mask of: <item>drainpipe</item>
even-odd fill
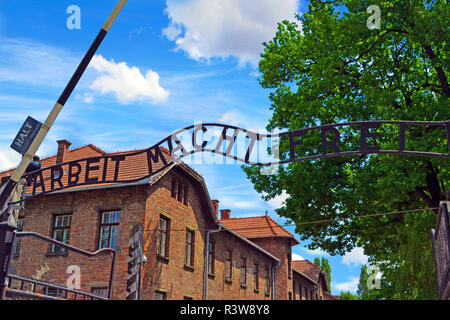
[[[278,260],[276,264],[272,264],[272,275],[271,279],[272,285],[271,299],[274,300],[275,300],[275,268],[279,266],[280,264],[280,260],[279,262]]]
[[[210,230],[207,231],[206,236],[205,256],[204,276],[204,289],[203,300],[207,300],[208,298],[208,275],[209,255],[209,244],[210,234],[220,232],[222,229],[222,223],[218,223],[218,229]]]

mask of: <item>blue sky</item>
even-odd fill
[[[219,122],[237,125],[250,129],[263,129],[271,115],[269,92],[259,87],[257,64],[263,41],[269,41],[274,35],[277,21],[294,18],[294,13],[307,10],[307,2],[294,0],[253,0],[171,0],[163,1],[129,0],[109,32],[38,152],[41,157],[56,154],[57,140],[68,139],[74,148],[91,143],[108,152],[149,147],[178,129],[200,122]],[[0,2],[0,154],[0,170],[11,168],[19,162],[21,156],[8,147],[28,115],[43,122],[102,25],[116,4],[116,0],[41,0],[11,0]],[[194,168],[204,176],[212,198],[220,200],[220,209],[229,208],[233,217],[264,215],[265,211],[281,225],[286,222],[273,211],[282,205],[283,196],[265,203],[240,168],[240,164],[194,164]],[[329,259],[332,269],[332,293],[339,294],[341,290],[355,292],[361,265],[368,261],[360,248],[344,256],[329,256],[320,250],[312,251],[305,248],[307,241],[293,247],[294,258],[300,256],[309,260],[324,256]],[[69,29],[66,24],[72,13],[65,12],[71,4],[80,7],[80,29]],[[286,227],[293,234],[294,227]]]

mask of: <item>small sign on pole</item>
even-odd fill
[[[25,154],[36,136],[40,129],[42,125],[40,122],[29,116],[28,116],[11,145],[11,148],[23,155]]]

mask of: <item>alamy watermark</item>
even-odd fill
[[[368,272],[369,276],[366,282],[366,286],[369,291],[375,289],[380,289],[381,287],[381,274],[380,269],[378,266],[374,265],[369,265],[367,269],[367,274]]]
[[[379,6],[377,5],[370,5],[367,9],[367,14],[371,14],[367,20],[366,24],[367,26],[370,30],[375,29],[380,29],[381,27],[381,11]]]
[[[79,6],[75,5],[71,5],[67,7],[66,12],[66,13],[71,15],[66,19],[66,25],[69,30],[77,29],[81,29],[81,10]]]
[[[77,265],[69,265],[66,270],[66,273],[70,274],[70,275],[67,280],[66,283],[67,288],[71,290],[80,290],[81,288],[81,268]]]

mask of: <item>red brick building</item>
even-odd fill
[[[131,226],[137,223],[143,224],[143,251],[147,261],[142,266],[141,299],[290,299],[294,300],[332,299],[323,271],[309,261],[292,261],[291,247],[300,243],[295,237],[269,217],[232,218],[230,210],[219,210],[219,201],[211,200],[204,180],[201,175],[185,164],[181,163],[172,165],[146,179],[130,183],[111,183],[77,186],[27,200],[19,223],[23,230],[36,232],[91,252],[108,246],[118,250],[113,285],[113,299],[125,299],[127,295],[128,250]],[[67,268],[74,265],[79,267],[81,278],[81,290],[101,295],[105,294],[108,284],[111,259],[109,255],[92,258],[87,258],[34,239],[23,238],[15,247],[12,263],[15,272],[22,276],[65,286],[68,277]],[[111,158],[132,152],[107,153],[92,145],[70,150],[70,141],[60,140],[57,155],[42,160],[42,168],[88,157],[107,156]],[[115,174],[124,179],[141,176],[147,171],[145,153],[134,157],[128,157]],[[97,170],[113,175],[115,170],[103,170],[100,162]],[[11,174],[11,170],[0,173],[0,179]],[[86,174],[86,165],[80,168],[81,175]],[[170,160],[168,150],[162,150],[165,157]],[[54,183],[45,178],[44,186]],[[102,166],[113,166],[106,160]],[[45,293],[58,295],[58,291]]]

